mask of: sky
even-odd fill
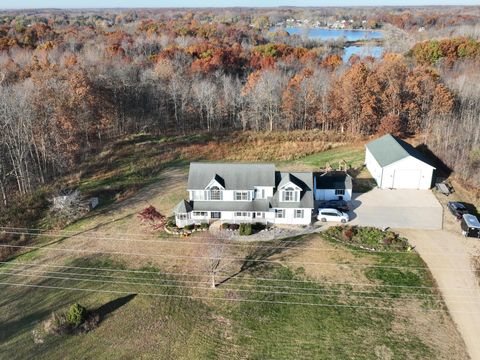
[[[121,7],[125,8],[142,7],[226,7],[237,6],[252,7],[303,6],[386,6],[399,5],[403,6],[442,5],[480,5],[480,0],[344,0],[340,1],[336,0],[242,0],[139,0],[0,0],[0,9],[45,8],[116,8]]]

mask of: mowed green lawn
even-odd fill
[[[341,147],[328,150],[318,153],[306,156],[298,160],[298,162],[321,169],[324,169],[328,164],[334,169],[339,169],[339,162],[345,161],[349,167],[353,168],[357,168],[362,166],[364,162],[364,158],[365,154],[364,148],[345,147]]]
[[[438,302],[427,300],[436,293],[428,287],[433,286],[429,273],[423,269],[378,271],[375,265],[423,267],[424,263],[416,254],[377,255],[360,253],[350,249],[359,262],[366,258],[373,265],[362,270],[368,279],[381,285],[415,286],[411,288],[398,288],[390,289],[379,286],[368,289],[367,298],[349,296],[352,286],[322,284],[307,277],[301,267],[274,266],[262,267],[244,274],[245,278],[232,280],[214,291],[201,291],[178,287],[160,287],[168,280],[170,285],[185,285],[176,278],[150,273],[162,270],[150,267],[143,268],[144,273],[124,273],[71,269],[49,269],[59,273],[46,276],[69,277],[69,280],[44,278],[30,279],[33,283],[41,286],[70,287],[120,292],[116,293],[102,293],[57,289],[10,287],[1,285],[0,318],[0,352],[5,359],[71,359],[88,358],[217,359],[374,359],[379,351],[391,355],[393,359],[432,359],[444,357],[424,337],[441,323],[432,323],[430,328],[418,328],[412,316],[418,319],[429,313],[423,310],[443,311]],[[48,318],[52,312],[62,309],[76,301],[91,309],[98,309],[104,316],[98,328],[89,333],[81,335],[47,336],[42,344],[34,344],[32,330],[41,328],[40,322]],[[81,267],[128,270],[121,261],[103,257],[78,259],[65,265]],[[0,275],[0,282],[22,283],[29,281],[28,277]],[[232,301],[191,299],[187,296],[224,297]],[[241,284],[251,284],[246,292],[231,290],[226,288],[239,288]],[[419,304],[409,305],[403,296],[414,297]],[[396,311],[404,308],[413,309],[401,316]],[[142,295],[143,292],[167,295],[172,297]],[[280,280],[256,280],[252,277]],[[151,285],[128,284],[124,283],[147,283]],[[72,278],[88,279],[97,281],[77,280]],[[308,305],[288,304],[300,302]]]

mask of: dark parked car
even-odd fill
[[[448,202],[447,206],[450,211],[457,219],[458,220],[462,219],[462,216],[469,213],[468,209],[465,206],[465,205],[459,202]]]
[[[475,237],[480,238],[480,223],[478,219],[473,215],[469,214],[464,214],[462,217],[461,224],[462,234],[467,237]]]
[[[338,210],[342,212],[347,212],[350,210],[348,204],[348,202],[344,200],[329,200],[331,201],[327,201],[320,203],[319,207],[320,209],[325,208],[329,208]]]

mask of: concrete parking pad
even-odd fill
[[[430,190],[398,190],[378,189],[376,188],[366,193],[354,194],[352,200],[351,223],[358,225],[367,226],[418,229],[442,229],[443,208]]]

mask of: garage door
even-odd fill
[[[420,185],[421,175],[421,170],[395,170],[394,175],[393,188],[402,189],[418,189]]]

